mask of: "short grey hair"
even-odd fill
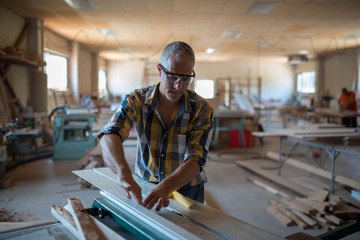
[[[193,50],[190,45],[184,42],[179,41],[175,41],[167,45],[164,49],[161,55],[160,59],[160,63],[164,66],[168,67],[168,59],[173,57],[176,62],[182,62],[188,59],[189,58],[193,60],[193,66],[195,63],[195,55]]]

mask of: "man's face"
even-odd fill
[[[175,83],[171,83],[169,80],[169,76],[162,70],[160,66],[158,66],[159,76],[160,74],[161,79],[160,86],[159,91],[160,89],[160,94],[167,100],[173,103],[174,103],[178,102],[186,90],[189,84],[185,84],[181,78],[176,81]],[[193,71],[193,62],[190,58],[185,60],[182,62],[177,62],[172,59],[172,58],[168,58],[167,66],[164,66],[167,70],[168,71],[172,73],[188,75],[192,75]]]

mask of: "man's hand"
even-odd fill
[[[153,207],[157,202],[156,211],[159,211],[162,207],[166,207],[169,206],[169,191],[165,188],[159,185],[155,187],[155,188],[148,192],[148,193],[144,201],[143,207],[144,206],[149,209],[149,210],[153,208]]]
[[[133,178],[134,177],[130,176],[128,177],[118,177],[118,181],[120,185],[127,193],[127,197],[134,200],[138,203],[142,205],[143,205],[142,201],[142,197],[141,192],[142,191],[140,187]]]

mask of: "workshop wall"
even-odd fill
[[[324,90],[329,90],[329,94],[336,100],[340,96],[341,90],[344,86],[351,90],[354,85],[354,81],[356,81],[358,72],[357,69],[358,68],[357,63],[357,52],[355,51],[353,52],[343,53],[334,55],[326,58],[324,62]]]
[[[114,96],[123,96],[128,93],[136,89],[143,87],[144,71],[145,65],[145,61],[110,61],[108,65],[108,85],[109,89]]]
[[[4,7],[0,6],[0,48],[3,49],[14,46],[17,39],[22,29],[25,24],[25,19],[15,14]],[[12,64],[6,76],[10,84],[23,105],[23,106],[27,107],[27,101],[30,97],[29,84],[30,74],[29,76],[28,68],[20,65]],[[27,40],[26,37],[22,43],[19,47],[23,53],[26,51],[27,44],[26,43]]]

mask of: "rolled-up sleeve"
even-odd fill
[[[115,133],[120,135],[119,136],[121,137],[122,141],[124,141],[128,138],[130,130],[132,127],[135,121],[135,115],[134,110],[135,112],[134,101],[134,96],[130,94],[125,96],[123,101],[122,101],[121,105],[115,112],[108,123],[106,124],[98,134],[97,137],[100,140],[101,137],[105,134]]]
[[[201,109],[198,116],[193,123],[193,126],[189,134],[187,149],[188,154],[185,160],[190,159],[197,161],[203,168],[206,164],[206,161],[211,140],[213,130],[214,126],[213,119],[213,110],[205,105]]]

